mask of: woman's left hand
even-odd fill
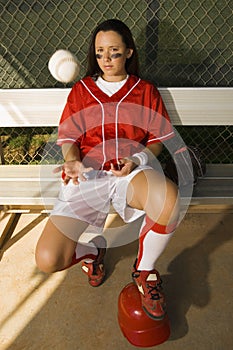
[[[117,170],[115,169],[113,164],[111,164],[111,171],[113,174],[114,175],[118,177],[121,177],[129,175],[137,166],[134,162],[128,159],[127,159],[124,158],[119,161],[120,170]]]

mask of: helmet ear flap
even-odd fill
[[[164,342],[169,338],[170,334],[170,325],[169,320],[167,315],[161,320],[154,320],[146,315],[142,308],[141,302],[141,298],[137,287],[134,283],[130,283],[124,287],[121,292],[118,299],[118,322],[121,330],[123,334],[132,345],[140,347],[149,347],[153,346],[158,345]]]

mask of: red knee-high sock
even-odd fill
[[[155,263],[160,255],[164,250],[166,246],[173,234],[177,225],[177,221],[173,224],[165,225],[161,225],[157,223],[152,220],[146,215],[140,231],[139,240],[139,247],[136,265],[136,270],[145,270],[149,271],[154,269]]]
[[[73,254],[71,262],[69,266],[70,267],[78,263],[82,260],[89,261],[94,261],[98,253],[97,247],[92,243],[90,243],[87,245],[82,244],[78,243],[75,250],[74,254]]]

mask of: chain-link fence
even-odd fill
[[[70,86],[55,81],[49,73],[47,65],[50,57],[57,49],[63,48],[68,49],[77,55],[81,68],[80,76],[84,75],[86,68],[86,56],[90,35],[96,24],[108,18],[120,18],[131,28],[139,53],[142,77],[151,79],[157,86],[196,87],[233,87],[233,42],[232,38],[233,18],[233,0],[165,0],[143,1],[131,0],[123,1],[115,0],[105,1],[69,0],[65,1],[53,0],[0,0],[1,21],[0,26],[0,88],[4,89],[31,88],[61,88]],[[50,137],[48,128],[24,129],[0,129],[5,162],[10,163],[29,163],[39,161],[43,146]],[[195,143],[201,146],[208,162],[232,162],[233,130],[230,126],[220,127],[183,127],[178,129],[187,144]]]
[[[141,72],[144,77],[149,77],[159,86],[232,86],[233,78],[233,42],[232,37],[233,19],[232,15],[233,7],[233,0],[168,0],[142,1],[137,0],[119,1],[69,0],[65,1],[53,0],[0,0],[1,22],[1,50],[0,54],[1,88],[38,88],[62,86],[51,77],[48,71],[47,65],[49,58],[57,48],[67,48],[77,55],[82,67],[81,74],[85,72],[86,65],[85,61],[90,35],[96,24],[107,18],[118,18],[122,20],[131,28],[138,48],[141,61]]]
[[[50,163],[59,163],[63,160],[60,147],[56,145],[56,129],[47,127],[45,128],[0,128],[0,132],[3,150],[2,155],[2,161],[6,164],[33,164],[43,162]],[[202,126],[198,127],[194,126],[181,126],[175,127],[187,145],[199,147],[204,156],[206,163],[233,163],[233,128],[224,126]],[[167,157],[165,153],[163,157]]]

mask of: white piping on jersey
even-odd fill
[[[127,93],[125,96],[123,96],[121,100],[117,103],[116,110],[115,128],[116,142],[115,140],[116,150],[116,159],[118,163],[118,154],[119,156],[118,151],[118,115],[119,107],[121,103],[130,93],[137,85],[140,81],[141,79],[139,78],[138,80],[133,86]]]
[[[83,81],[82,79],[81,82],[91,95],[100,105],[102,110],[102,136],[103,144],[102,148],[103,154],[103,162],[101,168],[103,170],[104,165],[106,161],[105,144],[105,138],[104,129],[105,113],[104,108],[102,103],[92,92]]]
[[[103,148],[102,146],[103,154],[103,160],[102,167],[101,166],[102,170],[106,161],[105,144],[104,125],[105,117],[105,113],[103,104],[93,93],[87,86],[82,79],[81,82],[94,99],[100,104],[102,111],[102,130]],[[118,120],[118,112],[120,103],[124,100],[137,85],[140,81],[141,79],[139,78],[138,80],[133,86],[122,98],[117,104],[116,108],[115,123],[115,132],[116,138],[115,136],[116,152],[116,159],[118,163],[118,124],[117,126]]]
[[[169,137],[169,136],[174,134],[174,131],[171,132],[165,135],[158,138],[154,138],[147,141],[147,143],[150,143],[155,141],[164,139],[165,138]]]
[[[66,142],[67,141],[71,141],[75,143],[76,141],[76,139],[69,138],[66,138],[62,139],[58,139],[58,143],[61,143],[65,141]]]

